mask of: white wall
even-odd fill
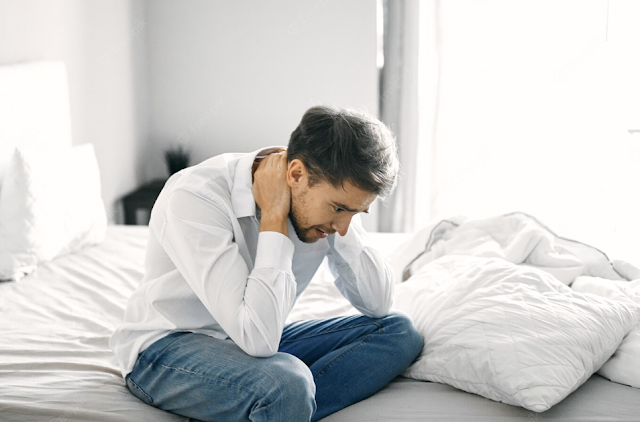
[[[73,144],[94,143],[102,177],[103,194],[111,222],[123,221],[117,200],[143,182],[168,176],[162,153],[170,144],[183,143],[191,149],[194,163],[223,152],[254,150],[266,145],[285,144],[306,108],[320,102],[365,109],[377,115],[376,2],[372,0],[342,2],[337,0],[287,0],[268,3],[256,0],[230,1],[190,0],[186,1],[98,0],[0,0],[0,63],[47,59],[61,59],[66,63],[69,73]],[[368,216],[367,226],[374,229],[373,216]]]
[[[343,2],[336,0],[317,0],[265,2],[258,0],[229,2],[200,0],[183,2],[160,0],[149,4],[149,80],[151,107],[151,140],[161,148],[183,139],[192,147],[197,161],[215,154],[231,151],[249,151],[266,145],[286,143],[306,108],[317,103],[329,103],[364,108],[377,114],[376,22],[374,1],[366,0]],[[160,176],[164,170],[154,167],[151,172]]]
[[[150,137],[153,147],[145,171],[146,178],[163,177],[167,174],[161,153],[168,145],[184,143],[193,151],[193,164],[220,153],[251,151],[267,145],[285,145],[305,110],[314,104],[326,103],[363,109],[377,115],[378,81],[376,62],[376,2],[371,0],[344,1],[336,0],[293,0],[265,2],[259,0],[225,1],[190,0],[186,1],[157,0],[148,4],[148,59],[151,120]],[[371,229],[373,220],[364,222]]]
[[[590,0],[518,2],[495,0],[480,2],[459,0],[455,2],[441,2],[442,66],[436,148],[433,220],[457,214],[484,217],[520,210],[535,216],[558,234],[599,247],[614,257],[637,262],[640,255],[640,199],[637,194],[640,177],[640,134],[630,135],[629,129],[640,129],[640,3],[633,0]]]
[[[63,60],[68,68],[73,144],[94,143],[102,177],[102,190],[110,221],[117,221],[121,219],[116,200],[141,182],[143,175],[139,172],[146,138],[147,118],[144,106],[145,99],[143,77],[145,48],[143,34],[146,24],[143,2],[138,1],[116,0],[26,0],[22,1],[0,0],[0,64],[47,59]]]

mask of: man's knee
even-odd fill
[[[398,344],[403,346],[399,348],[413,359],[421,352],[424,342],[422,335],[416,329],[410,317],[403,313],[399,312],[391,312],[390,314],[383,318],[384,330],[385,333],[392,334],[400,337]]]
[[[261,405],[270,406],[280,414],[297,415],[295,420],[305,420],[305,414],[310,418],[316,410],[315,395],[316,390],[312,373],[303,362],[294,356],[286,353],[279,353],[269,358],[269,364],[263,374],[263,378],[261,383],[265,393]]]
[[[305,398],[315,398],[315,385],[312,373],[308,367],[299,359],[291,354],[283,353],[277,353],[274,357],[278,358],[275,364],[276,376],[286,388],[283,389],[287,395],[295,395]]]

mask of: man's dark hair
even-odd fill
[[[327,182],[335,188],[340,187],[348,181],[362,190],[374,193],[384,199],[392,192],[396,184],[399,165],[396,141],[388,127],[371,115],[351,109],[342,109],[331,106],[315,106],[305,112],[298,127],[292,132],[288,147],[288,161],[299,158],[305,165],[309,174],[309,185],[313,186],[319,182]]]

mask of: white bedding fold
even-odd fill
[[[472,220],[459,216],[444,220],[424,229],[392,255],[392,264],[396,267],[403,267],[403,280],[426,264],[442,256],[449,255],[459,255],[502,258],[511,263],[527,265],[545,270],[567,285],[580,275],[595,276],[610,279],[625,279],[616,270],[604,252],[581,242],[560,237],[533,217],[521,212],[517,212],[480,220]]]
[[[604,298],[582,294],[567,287],[581,277],[597,277],[612,283],[629,283],[624,276],[634,274],[635,267],[622,262],[612,263],[604,252],[583,243],[558,236],[533,217],[523,213],[512,213],[481,220],[469,220],[464,217],[454,217],[429,226],[417,234],[393,255],[392,262],[408,281],[397,287],[396,308],[409,314],[425,339],[424,351],[404,375],[418,379],[443,382],[494,400],[525,407],[538,412],[547,410],[584,382],[611,356],[640,317],[638,307],[627,293]],[[601,373],[618,382],[621,378],[610,373],[622,370],[623,365],[609,365]],[[618,364],[624,352],[636,353],[633,348],[624,348],[618,355]]]
[[[101,244],[39,265],[37,271],[17,282],[0,282],[0,421],[133,421],[186,421],[187,419],[154,408],[143,403],[129,392],[120,373],[116,358],[107,343],[113,330],[122,317],[127,299],[142,276],[147,231],[147,227],[123,227],[113,226],[108,228],[107,239]]]

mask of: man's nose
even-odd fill
[[[344,236],[347,234],[350,223],[353,216],[353,214],[348,213],[350,214],[345,213],[345,216],[337,220],[331,225],[332,229],[339,233],[340,236]]]

